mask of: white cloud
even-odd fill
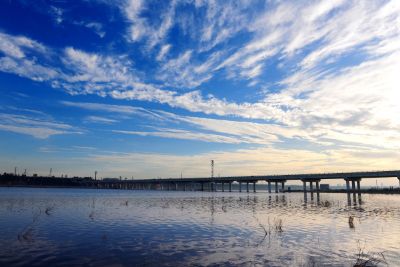
[[[127,18],[131,24],[129,28],[129,38],[133,41],[139,41],[145,34],[146,30],[146,26],[143,18],[139,18],[141,13],[144,8],[144,2],[141,0],[131,0],[127,1],[123,8],[124,8],[124,12]]]
[[[85,117],[84,121],[92,123],[93,123],[110,124],[118,122],[118,120],[108,118],[99,116],[88,116],[86,117]]]
[[[156,45],[164,43],[167,35],[169,31],[174,24],[175,11],[176,1],[172,1],[165,12],[160,12],[160,21],[157,25],[153,25],[153,23],[150,23],[147,18],[143,14],[144,10],[150,11],[146,7],[147,1],[138,0],[129,0],[122,6],[122,10],[130,24],[128,31],[128,40],[132,42],[138,42],[145,39],[146,43],[146,49],[153,49]]]
[[[157,137],[177,139],[190,140],[209,142],[218,143],[222,143],[239,144],[245,141],[237,137],[231,137],[224,135],[220,135],[208,133],[195,132],[191,131],[177,129],[159,128],[158,131],[146,131],[148,132],[140,131],[131,131],[115,130],[112,132],[118,133],[134,135],[145,136],[153,136]]]
[[[160,120],[163,118],[159,114],[143,108],[124,105],[115,105],[95,103],[83,102],[79,102],[61,101],[60,103],[66,106],[79,108],[97,112],[118,113],[116,114],[132,115],[144,117],[154,120]],[[90,116],[90,118],[99,118],[101,117],[95,116]],[[111,120],[105,118],[102,119]]]
[[[48,52],[46,48],[40,43],[29,38],[22,36],[14,36],[0,32],[0,51],[6,55],[11,57],[20,59],[26,57],[26,53],[31,53],[29,52],[35,51],[43,53]]]
[[[52,16],[57,24],[61,24],[64,20],[63,13],[64,15],[64,10],[61,8],[56,7],[54,6],[50,6],[49,12],[51,16]]]
[[[0,128],[1,130],[13,132],[32,136],[39,139],[44,139],[48,138],[53,135],[68,134],[73,134],[71,133],[79,134],[80,132],[76,131],[73,127],[67,124],[31,117],[33,116],[28,116],[2,113],[0,116],[1,121],[0,124]]]
[[[158,54],[156,59],[159,61],[163,60],[168,53],[171,48],[171,45],[169,44],[165,44],[167,45],[163,45],[160,50]]]
[[[105,38],[103,37],[107,34],[106,33],[103,29],[103,25],[101,23],[95,22],[90,22],[85,24],[85,27],[92,29],[93,29],[93,31],[101,38]]]

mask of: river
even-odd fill
[[[321,194],[319,202],[309,199],[305,204],[302,193],[269,194],[265,191],[256,193],[143,191],[83,189],[0,188],[0,266],[231,266],[353,266],[357,261],[370,260],[382,266],[400,266],[400,195],[362,195],[362,202],[348,207],[346,194]]]

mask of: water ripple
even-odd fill
[[[269,195],[265,193],[250,194],[242,193],[170,192],[109,190],[59,189],[41,189],[7,188],[0,191],[0,266],[29,266],[70,265],[107,266],[273,266],[348,266],[355,262],[356,255],[360,250],[371,255],[383,252],[389,266],[400,266],[400,196],[391,195],[363,195],[362,204],[347,206],[346,194],[322,194],[319,202],[315,200],[304,203],[303,195],[294,193]]]

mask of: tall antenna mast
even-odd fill
[[[214,160],[211,160],[211,178],[214,178]]]
[[[52,175],[52,168],[50,168],[49,177],[53,176]]]

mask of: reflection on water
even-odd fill
[[[388,266],[400,266],[400,195],[362,195],[362,203],[348,206],[346,194],[320,194],[319,201],[309,199],[305,203],[302,193],[281,194],[255,193],[235,193],[135,191],[111,190],[0,188],[0,266],[18,265],[39,266],[64,265],[89,265],[102,266],[107,265],[130,266],[134,265],[163,266],[229,266],[233,265],[252,266],[353,266],[357,261],[357,257],[370,255],[379,259],[382,251]]]

